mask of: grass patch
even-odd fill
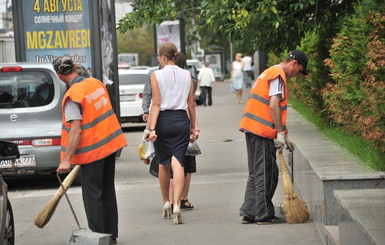
[[[359,136],[351,134],[347,131],[337,127],[332,127],[326,124],[324,120],[313,112],[307,107],[303,104],[293,99],[290,99],[291,106],[310,122],[314,124],[321,132],[327,136],[330,140],[344,148],[352,154],[359,158],[363,162],[372,168],[379,171],[385,171],[385,153],[383,153],[378,149],[374,147],[371,143],[364,140]]]

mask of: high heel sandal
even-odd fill
[[[164,203],[162,211],[162,215],[163,217],[168,219],[171,218],[171,206],[170,202],[165,202],[167,203]]]
[[[188,199],[183,200],[182,198],[181,202],[180,209],[185,210],[190,210],[194,208],[194,206],[190,203]]]
[[[174,224],[181,224],[183,223],[180,209],[178,206],[174,205],[173,214],[173,218]]]

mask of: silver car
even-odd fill
[[[121,69],[118,70],[119,78],[120,110],[120,114],[121,122],[125,123],[128,122],[143,122],[142,117],[143,111],[142,107],[143,93],[145,82],[149,80],[149,70],[147,69],[144,70],[140,69],[136,70],[130,69],[127,70]]]
[[[38,174],[47,173],[56,169],[59,163],[60,157],[61,115],[61,104],[64,93],[67,89],[65,84],[58,78],[51,64],[33,63],[17,63],[13,64],[0,64],[0,140],[10,141],[15,143],[19,146],[20,156],[13,165],[8,161],[0,160],[0,173],[7,175]]]

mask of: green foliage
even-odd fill
[[[146,28],[137,28],[132,30],[128,30],[127,32],[123,34],[117,33],[117,49],[118,53],[139,53],[139,65],[151,65],[151,57],[155,54],[154,47],[154,35],[153,30],[150,26]]]
[[[383,105],[385,104],[385,79],[384,75],[385,55],[385,3],[374,0],[363,0],[362,3],[357,5],[355,14],[344,19],[342,23],[342,28],[340,32],[333,40],[333,44],[330,50],[330,54],[331,58],[326,60],[326,64],[329,66],[334,82],[329,82],[322,92],[325,105],[324,110],[329,120],[336,123],[350,132],[361,136],[366,140],[373,142],[375,146],[385,152],[385,110]]]
[[[141,26],[145,23],[150,25],[155,24],[159,24],[166,20],[173,20],[179,16],[194,18],[198,24],[198,32],[202,31],[215,30],[220,32],[222,37],[230,37],[233,43],[248,43],[256,49],[267,52],[271,51],[278,54],[287,49],[293,49],[300,44],[301,39],[310,31],[319,26],[333,27],[336,18],[340,18],[351,11],[351,5],[356,0],[326,0],[322,1],[310,0],[295,0],[287,1],[265,0],[169,0],[162,1],[150,0],[137,0],[133,2],[133,12],[126,15],[123,19],[119,20],[118,26],[118,30],[123,33],[130,29]]]
[[[305,103],[310,109],[322,116],[322,109],[324,105],[322,94],[322,90],[325,86],[325,84],[332,81],[329,75],[330,71],[328,67],[324,65],[324,60],[329,57],[328,51],[331,45],[331,39],[330,37],[334,31],[323,28],[324,29],[314,30],[306,35],[306,37],[302,40],[301,49],[308,55],[309,61],[308,65],[309,75],[293,78],[291,82],[288,84],[290,96]]]

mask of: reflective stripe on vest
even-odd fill
[[[255,99],[263,103],[268,106],[270,105],[270,101],[260,96],[255,94],[251,94],[249,97],[250,100],[250,98]],[[287,110],[287,105],[283,106],[280,106],[280,110],[283,111],[283,110]]]
[[[258,78],[253,87],[245,108],[243,116],[240,123],[240,131],[247,131],[266,138],[274,139],[277,132],[274,125],[273,120],[270,114],[270,97],[269,99],[270,82],[275,79],[281,77],[284,83],[284,88],[283,95],[285,99],[279,102],[279,108],[281,113],[281,117],[283,129],[285,132],[287,129],[286,125],[287,105],[287,97],[286,76],[281,68],[274,66],[264,71]]]
[[[110,110],[98,117],[93,121],[85,124],[83,125],[81,125],[81,129],[84,130],[94,127],[96,124],[102,121],[112,115],[114,115],[114,112],[112,108],[111,110]],[[67,128],[63,123],[62,128],[62,130],[64,130],[68,132],[70,131],[70,128]]]
[[[275,127],[273,123],[262,118],[257,116],[250,113],[246,113],[242,116],[250,119],[251,119],[255,121],[264,125],[273,129],[275,129]],[[286,125],[283,125],[283,130],[287,130]]]
[[[84,153],[89,152],[98,148],[104,146],[109,143],[109,142],[124,133],[121,131],[123,130],[119,129],[118,130],[114,132],[102,140],[92,145],[91,145],[81,148],[76,149],[75,155],[76,154],[80,154]],[[67,148],[62,146],[61,149],[64,153],[67,149]]]
[[[64,96],[62,105],[63,109],[62,132],[61,160],[64,160],[64,155],[67,150],[71,123],[65,121],[65,116],[64,109],[65,101],[69,98],[73,101],[81,105],[82,113],[80,141],[74,155],[72,157],[71,164],[87,164],[107,157],[127,145],[126,140],[116,116],[111,105],[107,90],[103,84],[98,80],[93,78],[88,78],[79,83],[73,84]]]

